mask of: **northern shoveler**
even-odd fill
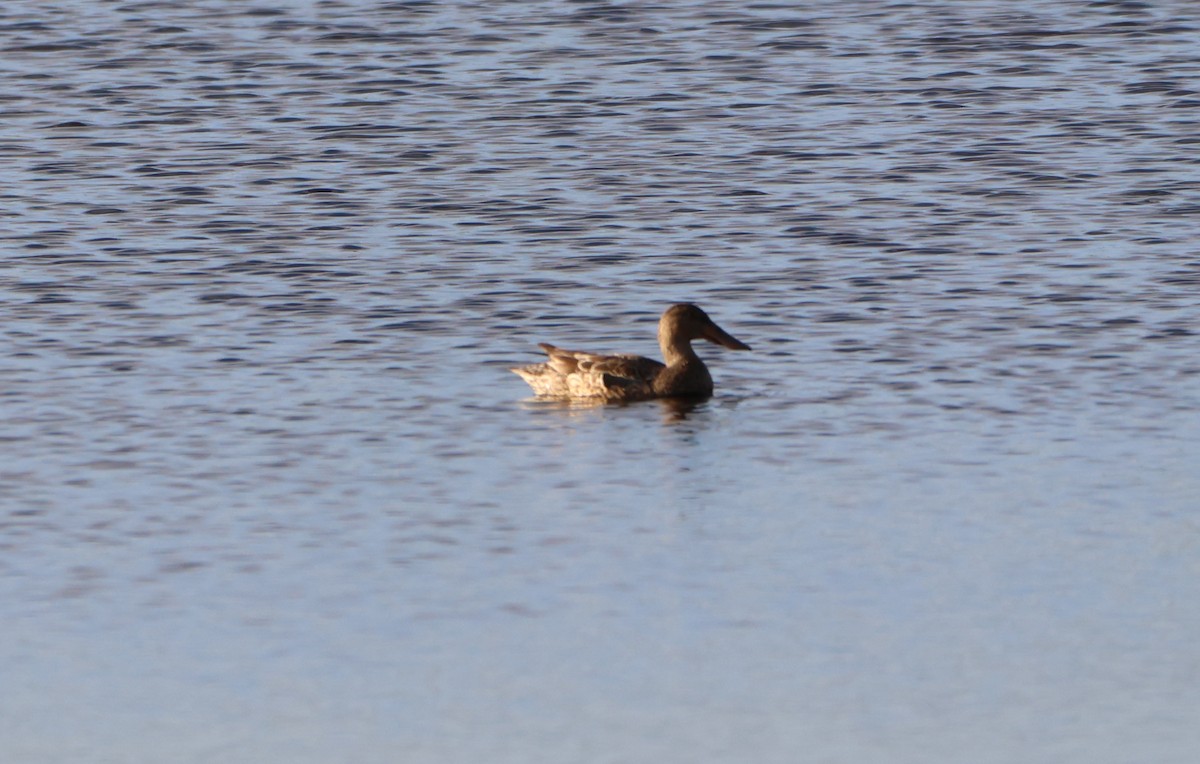
[[[693,339],[704,339],[731,349],[750,350],[749,346],[724,331],[700,308],[691,304],[676,304],[666,310],[659,322],[658,339],[665,363],[630,354],[604,355],[568,350],[544,343],[538,344],[549,356],[549,362],[510,369],[528,383],[538,395],[558,398],[612,401],[630,401],[654,398],[711,396],[713,392],[713,382],[710,373],[691,345]]]

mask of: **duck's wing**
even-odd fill
[[[549,366],[563,374],[583,373],[608,375],[630,383],[650,383],[665,368],[664,364],[655,360],[631,354],[619,354],[607,355],[569,350],[544,343],[538,345],[549,355]]]
[[[607,355],[569,350],[543,343],[539,345],[548,355],[548,363],[513,370],[524,378],[538,394],[577,398],[598,398],[627,400],[646,396],[651,389],[652,382],[665,366],[660,362],[634,355]]]

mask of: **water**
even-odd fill
[[[0,11],[3,462],[0,471],[0,655],[6,667],[0,710],[0,754],[12,762],[566,762],[1191,762],[1200,743],[1200,570],[1196,216],[1200,211],[1197,14],[1191,3],[1061,2],[739,4],[342,2],[8,3]],[[695,300],[756,353],[706,348],[719,393],[701,406],[572,407],[535,401],[506,367],[536,360],[536,343],[653,354],[657,314],[675,301]]]

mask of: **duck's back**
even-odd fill
[[[550,356],[547,363],[515,368],[514,372],[523,377],[538,395],[578,398],[601,398],[611,400],[625,400],[648,397],[652,394],[654,381],[665,367],[663,363],[647,358],[629,354],[605,355],[564,349],[544,343],[538,345]]]

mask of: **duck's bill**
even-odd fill
[[[723,346],[730,349],[741,350],[751,350],[750,346],[738,340],[734,337],[726,332],[714,323],[709,323],[702,336],[709,341]]]

